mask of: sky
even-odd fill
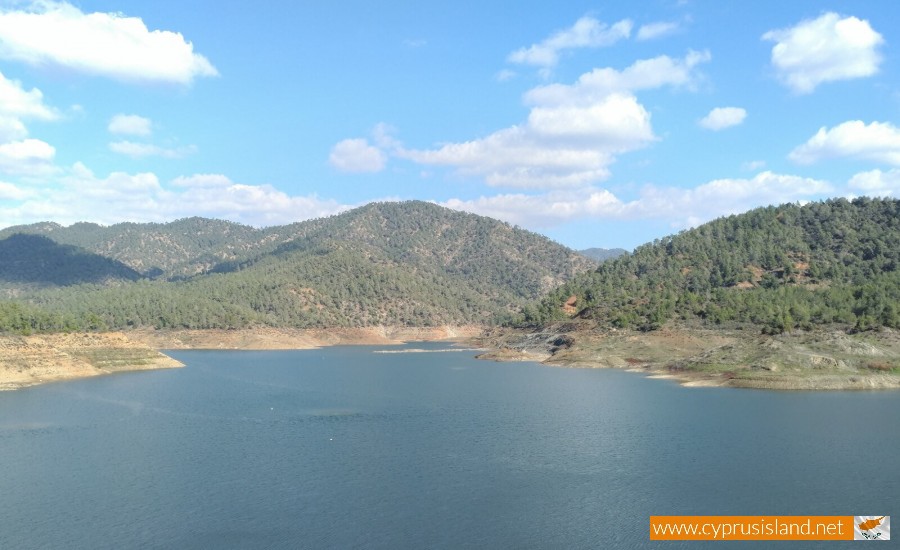
[[[633,247],[719,217],[767,205],[842,197],[900,195],[900,1],[744,1],[657,0],[624,2],[440,2],[163,0],[137,1],[0,0],[0,227],[38,222],[163,222],[191,216],[220,218],[260,227],[332,215],[373,201],[417,199],[496,218],[542,234],[570,247]]]

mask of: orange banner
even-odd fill
[[[650,516],[650,540],[854,540],[854,516]]]

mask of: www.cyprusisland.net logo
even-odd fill
[[[890,540],[890,516],[854,516],[854,540]]]

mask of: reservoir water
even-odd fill
[[[529,363],[489,363],[444,345],[419,343],[396,347],[342,347],[304,351],[240,352],[172,351],[187,367],[64,382],[0,394],[0,548],[339,548],[423,549],[428,548],[681,548],[698,543],[649,542],[649,515],[899,515],[900,475],[900,394],[893,392],[777,392],[715,388],[689,388],[623,371],[551,368]],[[791,548],[843,548],[856,543],[790,544]],[[731,542],[728,547],[768,547],[763,544]],[[435,353],[378,353],[425,349]]]

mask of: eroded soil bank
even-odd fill
[[[497,329],[488,331],[474,342],[479,346],[493,350],[479,356],[484,359],[538,361],[550,365],[587,368],[620,368],[662,378],[671,378],[687,386],[722,386],[790,390],[855,390],[900,388],[900,334],[888,329],[851,335],[840,331],[825,331],[767,336],[752,331],[669,328],[650,332],[600,330],[571,324],[540,332],[521,332]]]
[[[120,332],[110,333],[92,333],[46,334],[30,336],[6,335],[0,336],[0,390],[14,389],[58,380],[87,377],[127,371],[181,367],[181,363]]]

